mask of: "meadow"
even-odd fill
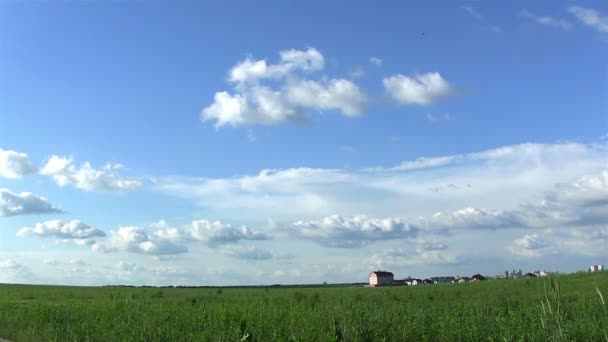
[[[223,288],[164,288],[72,287],[15,285],[0,285],[0,336],[15,341],[426,341],[536,341],[547,340],[608,341],[608,307],[602,295],[608,300],[608,272],[589,274],[576,274],[554,277],[511,280],[492,280],[474,283],[376,288],[319,286],[315,287]]]

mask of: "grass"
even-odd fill
[[[13,285],[0,285],[0,336],[17,341],[307,341],[548,341],[579,340],[608,341],[608,309],[602,295],[608,292],[608,273],[566,275],[551,279],[545,278],[489,281],[476,283],[407,287],[375,288],[347,287],[183,289],[64,287]]]

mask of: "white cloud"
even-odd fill
[[[317,110],[339,110],[346,116],[358,116],[367,101],[366,95],[353,82],[343,79],[332,79],[327,81],[322,81],[300,80],[288,82],[285,92],[287,102],[299,107],[304,107],[313,108]]]
[[[33,236],[42,237],[55,237],[59,239],[69,239],[84,240],[96,237],[104,237],[105,233],[101,230],[76,220],[66,222],[59,220],[51,220],[42,223],[38,223],[33,227],[27,227],[23,228],[17,232],[17,235],[23,237]]]
[[[379,67],[380,66],[382,66],[383,62],[383,60],[377,57],[370,57],[369,62]]]
[[[17,179],[23,176],[34,173],[36,171],[27,154],[14,151],[10,150],[4,150],[0,148],[0,177],[12,179]]]
[[[578,6],[570,6],[568,9],[570,13],[574,15],[581,22],[586,25],[596,29],[601,32],[608,33],[608,16],[604,16],[596,10],[590,8],[586,8]]]
[[[453,87],[437,72],[433,72],[418,75],[411,77],[401,74],[397,74],[383,79],[383,83],[384,87],[394,100],[403,104],[407,104],[428,105],[437,100],[447,97],[453,93]]]
[[[521,227],[527,224],[518,211],[496,210],[492,210],[468,207],[466,208],[447,213],[441,212],[437,212],[428,219],[424,221],[429,228],[434,229],[489,229],[512,228]]]
[[[3,217],[32,214],[40,214],[61,213],[62,211],[51,204],[46,198],[38,196],[28,192],[15,193],[5,188],[0,188],[0,217]]]
[[[289,228],[291,233],[300,238],[309,239],[316,241],[324,246],[331,247],[341,247],[346,248],[361,247],[379,240],[404,239],[412,238],[416,236],[418,232],[417,228],[397,218],[386,218],[382,219],[374,218],[369,218],[365,216],[343,217],[339,215],[332,215],[321,220],[305,221],[298,221],[291,224]]]
[[[549,244],[545,241],[536,233],[527,234],[520,238],[513,241],[512,245],[508,246],[508,250],[514,254],[525,257],[537,257],[542,255],[548,251]]]
[[[469,6],[461,6],[462,9],[478,20],[483,18],[483,16],[476,10],[473,7]]]
[[[108,164],[101,170],[94,169],[89,162],[84,162],[80,167],[76,166],[71,158],[53,155],[39,172],[42,175],[50,176],[59,186],[65,186],[70,185],[82,190],[91,191],[100,190],[109,191],[132,190],[141,186],[141,181],[137,179],[124,177],[115,171],[122,169],[122,165],[118,164]]]
[[[195,241],[200,241],[206,243],[208,246],[213,247],[224,244],[233,243],[243,240],[265,240],[270,239],[269,235],[252,231],[246,226],[236,227],[226,223],[218,221],[196,220],[186,229],[185,233],[188,239]]]
[[[181,234],[177,229],[169,227],[158,229],[150,234],[146,229],[135,226],[125,226],[111,232],[109,241],[98,242],[91,247],[95,251],[108,252],[121,251],[125,251],[133,253],[153,255],[168,255],[184,253],[188,251],[187,247],[184,243]]]
[[[304,51],[298,50],[280,51],[280,63],[270,64],[265,60],[253,60],[248,58],[234,66],[229,73],[229,80],[234,88],[234,94],[227,91],[215,92],[214,102],[202,110],[201,121],[216,121],[216,127],[227,125],[237,126],[247,124],[273,124],[307,120],[311,111],[336,110],[347,116],[355,116],[360,114],[367,101],[365,93],[351,81],[344,79],[328,79],[324,77],[316,80],[306,78],[312,73],[320,71],[324,68],[324,58],[318,50],[311,48]]]
[[[516,208],[525,201],[540,202],[545,192],[554,190],[554,184],[572,182],[582,175],[598,173],[605,168],[608,156],[606,144],[582,144],[576,143],[530,144],[504,146],[476,152],[435,157],[422,157],[404,162],[394,167],[356,170],[342,169],[298,168],[274,170],[264,170],[257,174],[223,178],[163,178],[154,180],[153,188],[171,195],[195,200],[200,206],[220,217],[258,222],[262,222],[269,218],[281,221],[312,220],[338,213],[347,216],[365,214],[374,217],[406,217],[429,216],[438,211],[451,212],[465,207],[478,208]],[[447,186],[453,184],[449,191],[436,192],[428,190]]]
[[[404,161],[398,165],[389,169],[389,170],[394,171],[408,171],[440,167],[449,165],[454,163],[463,158],[463,156],[459,155],[450,155],[452,156],[430,157],[421,157],[414,160],[408,161]],[[369,169],[372,170],[383,170],[380,168],[375,169]]]
[[[570,30],[572,26],[570,22],[564,19],[556,18],[549,16],[543,16],[537,15],[526,9],[522,9],[520,12],[520,16],[528,18],[540,24],[547,26],[558,28],[566,31]]]

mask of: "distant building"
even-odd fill
[[[433,281],[434,284],[447,283],[452,283],[454,282],[456,278],[452,276],[443,276],[439,277],[433,277],[429,278]]]
[[[589,268],[589,272],[599,272],[604,271],[604,266],[602,265],[591,265]]]
[[[385,286],[389,285],[387,286],[393,285],[394,277],[393,273],[386,271],[382,271],[378,270],[371,273],[370,272],[369,279],[369,287]]]
[[[423,284],[421,279],[411,278],[408,278],[404,279],[406,284],[409,286],[414,286]]]
[[[532,278],[537,277],[537,274],[533,273],[527,273],[523,276],[526,278]]]
[[[459,277],[456,281],[459,283],[463,283],[471,281],[470,280],[470,278],[468,277]]]
[[[476,274],[472,276],[470,281],[472,282],[481,281],[487,280],[488,279],[480,274]]]

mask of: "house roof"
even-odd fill
[[[370,277],[372,274],[376,274],[376,276],[392,277],[394,276],[392,272],[384,271],[377,270],[379,271],[375,271],[371,273],[370,272]]]

